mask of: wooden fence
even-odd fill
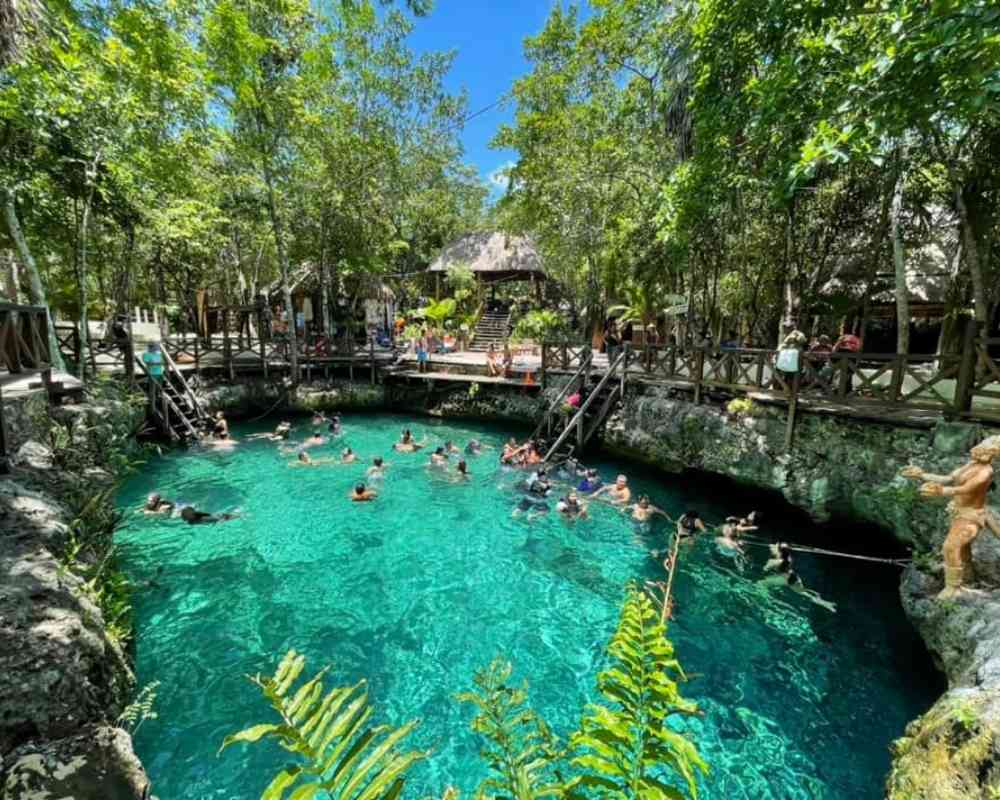
[[[693,391],[697,403],[705,391],[715,391],[734,395],[767,394],[793,402],[803,399],[858,406],[931,411],[988,419],[1000,418],[1000,403],[996,412],[974,408],[976,398],[1000,399],[1000,362],[990,351],[1000,345],[1000,339],[968,336],[961,354],[934,356],[840,352],[836,353],[801,353],[797,372],[786,372],[778,369],[778,350],[741,348],[728,350],[686,349],[668,345],[648,345],[631,348],[628,372],[629,380],[664,384]],[[589,347],[546,342],[542,350],[543,378],[546,371],[576,370],[589,354]]]

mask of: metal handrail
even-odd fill
[[[581,378],[588,368],[591,366],[593,358],[593,350],[584,358],[577,370],[551,403],[543,416],[541,421],[535,430],[532,436],[533,440],[537,439],[540,433],[545,426],[547,420],[555,411],[576,381]]]
[[[187,416],[166,392],[159,386],[157,381],[150,374],[145,364],[138,355],[133,353],[133,358],[147,378],[152,389],[151,394],[151,402],[153,411],[158,414],[153,398],[158,390],[166,403],[183,422],[186,427],[189,434],[194,439],[198,439],[198,433],[191,423]]]
[[[589,395],[552,446],[547,451],[542,463],[546,463],[551,456],[563,443],[575,426],[579,424],[587,410],[601,392],[608,381],[615,373],[620,365],[627,364],[630,347],[625,345],[621,353],[610,366],[596,387]],[[622,381],[626,375],[623,368]]]
[[[171,372],[178,377],[184,390],[192,404],[192,408],[197,412],[199,419],[207,417],[206,413],[199,402],[196,396],[183,375],[176,365],[169,353],[165,348],[160,348],[163,354]]]

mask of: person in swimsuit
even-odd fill
[[[328,432],[334,436],[339,436],[342,430],[341,423],[341,419],[338,414],[334,414],[328,425]]]
[[[449,455],[454,454],[460,454],[463,452],[450,440],[445,442],[444,447],[445,453]]]
[[[557,510],[565,517],[571,519],[588,517],[587,506],[579,500],[577,492],[571,490],[557,505]]]
[[[467,462],[463,459],[457,463],[454,475],[454,479],[457,481],[462,481],[470,479],[471,475],[468,471]]]
[[[321,466],[327,464],[333,463],[334,459],[329,458],[321,459],[312,459],[306,451],[300,450],[297,455],[296,460],[289,463],[289,466],[293,467],[306,466]]]
[[[683,538],[694,536],[697,532],[706,532],[706,527],[696,510],[688,510],[677,520],[677,534]]]
[[[622,508],[622,514],[630,510],[632,519],[638,522],[649,522],[654,515],[658,514],[668,519],[670,518],[665,511],[651,504],[648,496],[642,495],[637,503],[630,506],[626,506]]]
[[[448,459],[444,449],[444,447],[439,447],[430,455],[429,467],[441,469],[446,468],[448,464]]]
[[[174,507],[174,503],[170,501],[163,499],[159,493],[155,492],[149,495],[146,502],[143,507],[143,512],[147,514],[159,514],[168,513],[172,511]]]
[[[535,500],[525,496],[520,499],[512,512],[511,516],[517,518],[523,515],[530,521],[546,514],[550,511],[550,507],[548,503],[542,500]]]
[[[357,462],[357,456],[350,447],[346,447],[343,451],[341,455],[341,464],[349,464]]]
[[[631,498],[631,492],[627,484],[627,477],[622,474],[617,476],[615,484],[603,487],[594,492],[592,496],[595,500],[605,494],[609,496],[609,501],[616,505],[627,505]]]
[[[192,506],[188,505],[181,509],[180,515],[183,520],[189,524],[212,524],[227,521],[236,518],[238,514],[229,512],[216,515],[208,512],[199,511]]]
[[[377,496],[377,492],[366,487],[364,483],[358,483],[351,492],[349,496],[353,502],[362,502],[373,501]]]
[[[426,439],[419,443],[414,441],[410,429],[405,429],[402,433],[400,441],[394,445],[394,449],[398,452],[404,452],[413,453],[423,448],[426,444]]]
[[[307,438],[300,446],[301,449],[306,449],[321,446],[327,441],[320,433],[316,432]]]
[[[366,474],[370,482],[371,481],[379,481],[384,479],[386,466],[382,458],[380,457],[375,457],[373,461],[373,465],[368,469]]]
[[[601,488],[602,482],[596,469],[591,468],[586,470],[582,480],[577,487],[577,490],[586,494],[592,494]]]
[[[213,435],[218,439],[225,440],[229,438],[229,432],[228,423],[225,418],[224,414],[221,410],[217,412],[213,425]]]

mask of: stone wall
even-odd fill
[[[109,635],[92,588],[71,567],[68,551],[72,543],[73,498],[93,497],[101,489],[113,483],[115,475],[96,465],[80,471],[64,469],[47,443],[51,441],[44,398],[36,395],[26,400],[4,404],[11,444],[16,448],[11,475],[0,476],[0,652],[0,800],[139,800],[148,796],[149,783],[132,750],[130,736],[114,724],[128,702],[135,681],[126,655]],[[60,432],[67,431],[64,445],[70,448],[89,448],[94,442],[83,438],[98,430],[131,438],[140,417],[134,406],[102,404],[60,408],[55,413]],[[78,557],[94,558],[100,555],[85,550]]]

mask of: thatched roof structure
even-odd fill
[[[447,246],[429,268],[429,272],[442,273],[455,264],[467,264],[481,281],[488,282],[510,280],[545,279],[540,257],[533,243],[527,237],[509,236],[501,232],[480,232],[466,235]]]

